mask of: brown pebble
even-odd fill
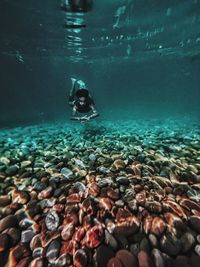
[[[194,255],[192,255],[189,259],[189,263],[191,267],[200,267],[200,256]]]
[[[152,221],[151,229],[150,232],[158,237],[162,235],[162,234],[166,229],[167,225],[166,227],[166,224],[162,218],[158,217],[154,217]]]
[[[154,263],[155,267],[165,267],[165,261],[161,252],[162,251],[157,250],[159,249],[154,248],[151,252],[151,257]]]
[[[88,265],[88,258],[86,253],[84,249],[78,249],[73,256],[73,262],[76,267],[87,267]]]
[[[89,194],[95,197],[99,194],[100,190],[100,187],[94,182],[89,184],[88,183],[88,188]]]
[[[0,197],[0,207],[4,207],[10,204],[11,202],[11,200],[9,196],[7,195],[3,195],[1,196]]]
[[[153,264],[150,257],[149,256],[146,252],[141,250],[138,254],[138,258],[139,266],[142,267],[153,267]]]
[[[4,218],[0,220],[0,232],[2,232],[6,229],[8,228],[15,227],[18,223],[17,219],[15,215],[9,215]]]
[[[123,267],[123,266],[121,262],[118,258],[114,257],[110,259],[107,265],[107,267]]]
[[[173,266],[180,267],[191,267],[185,260],[179,259],[175,259],[173,264],[175,265]]]
[[[9,248],[10,238],[8,234],[2,233],[4,234],[0,234],[0,252],[4,251]]]
[[[192,216],[191,216],[189,221],[192,228],[199,234],[200,234],[200,216],[196,215]]]
[[[16,266],[22,258],[25,258],[30,256],[31,255],[31,251],[24,245],[19,243],[18,245],[10,250],[8,261],[7,263],[9,267],[12,266]]]
[[[19,241],[20,241],[21,235],[20,230],[16,228],[9,228],[5,230],[4,233],[8,234],[10,238],[10,245],[11,247],[16,246]]]
[[[113,257],[114,257],[114,253],[112,249],[108,246],[104,245],[102,245],[98,247],[96,253],[96,259],[98,266],[99,267],[103,267],[107,266],[108,261]]]
[[[25,267],[29,266],[30,262],[32,261],[32,257],[27,257],[25,258],[20,260],[19,263],[14,267]]]
[[[116,254],[116,258],[118,258],[121,262],[123,266],[124,267],[134,267],[132,266],[137,267],[138,265],[137,258],[130,252],[127,250],[119,250]]]
[[[140,245],[140,250],[142,250],[146,252],[148,255],[150,252],[150,247],[148,239],[145,237],[141,240]]]
[[[41,267],[48,265],[46,264],[47,265],[44,264],[44,260],[41,258],[37,258],[33,260],[32,260],[28,267]]]

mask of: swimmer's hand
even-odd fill
[[[73,120],[82,121],[89,120],[89,117],[88,116],[85,116],[81,117],[72,117],[69,119]]]
[[[81,120],[89,120],[90,118],[90,117],[86,115],[82,117],[81,116]]]
[[[70,117],[70,120],[78,120],[78,121],[82,119],[79,117]]]

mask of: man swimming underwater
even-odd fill
[[[94,102],[88,91],[84,82],[80,80],[76,80],[75,78],[71,78],[72,82],[72,86],[69,97],[69,104],[72,108],[72,115],[71,119],[74,120],[84,121],[89,120],[98,116],[100,116],[99,115],[95,109],[94,106]],[[83,116],[77,116],[78,111],[80,113],[86,113],[93,112],[89,115],[90,114]],[[80,85],[78,90],[76,90],[76,84]]]

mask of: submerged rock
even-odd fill
[[[50,211],[47,215],[45,219],[46,226],[48,230],[53,231],[57,229],[59,225],[60,220],[59,217],[56,212],[52,210],[53,211]]]

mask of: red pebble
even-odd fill
[[[81,196],[77,193],[76,193],[69,195],[67,198],[67,203],[80,203],[81,201]]]
[[[130,211],[123,208],[119,208],[116,215],[116,221],[118,222],[122,222],[126,220],[128,218],[132,217],[132,213]]]
[[[73,225],[74,224],[70,223],[66,225],[65,225],[61,233],[61,235],[62,239],[66,241],[70,239],[71,239],[72,235],[74,234],[74,230],[75,230]]]
[[[78,243],[76,241],[72,240],[71,240],[67,242],[63,242],[60,250],[60,255],[65,254],[74,255],[74,254],[79,248]]]
[[[94,182],[92,184],[91,182],[88,186],[89,194],[95,197],[99,194],[100,190],[99,186]]]
[[[84,237],[86,232],[84,228],[80,226],[80,228],[79,226],[75,233],[72,239],[78,242],[80,242],[83,238]]]
[[[113,205],[113,200],[112,202],[109,198],[103,197],[105,198],[100,198],[99,201],[99,206],[101,209],[110,210],[111,209]]]
[[[152,223],[151,229],[151,233],[157,235],[155,236],[159,236],[163,234],[162,233],[166,230],[167,225],[166,227],[166,224],[162,218],[158,217],[154,217]]]
[[[102,241],[103,235],[104,235],[104,231],[101,225],[95,225],[95,226],[88,230],[85,237],[84,238],[81,243],[81,244],[86,246],[88,248],[95,248],[99,246]]]
[[[38,194],[38,199],[40,200],[50,197],[52,194],[53,190],[54,189],[50,186],[46,188]]]
[[[57,213],[61,213],[64,209],[65,206],[61,204],[57,204],[53,206],[53,211],[54,209]]]

